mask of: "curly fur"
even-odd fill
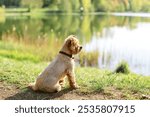
[[[36,91],[41,90],[39,91],[50,92],[56,92],[61,91],[61,89],[64,83],[64,79],[66,75],[67,77],[71,88],[75,89],[79,87],[78,86],[76,82],[74,70],[74,59],[71,58],[67,56],[60,53],[56,56],[56,57],[47,67],[43,72],[39,75],[34,83],[29,84],[29,86],[32,90]],[[81,51],[82,47],[79,43],[78,39],[75,36],[71,35],[67,37],[64,44],[63,45],[61,51],[62,51],[68,54],[72,55],[77,54]]]

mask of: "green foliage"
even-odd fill
[[[106,12],[122,12],[126,11],[141,12],[149,12],[150,10],[150,1],[148,0],[1,0],[0,2],[0,6],[4,5],[7,7],[23,7],[30,8],[30,10],[33,8],[49,8],[49,10],[53,11],[70,12],[91,12],[95,11]]]
[[[91,0],[82,0],[81,3],[82,7],[84,12],[88,12],[91,11],[91,5],[92,7]]]
[[[80,0],[69,0],[71,1],[72,9],[73,12],[79,12],[80,11],[81,3],[80,5]]]
[[[48,4],[53,4],[54,0],[43,0],[43,7],[48,7],[50,5]]]
[[[3,5],[7,7],[15,7],[13,6],[18,7],[20,6],[20,1],[22,0],[0,0],[0,6],[4,6]]]
[[[72,6],[70,0],[62,0],[58,2],[58,7],[60,11],[67,12],[72,12]]]
[[[117,73],[122,73],[126,74],[130,73],[129,67],[127,62],[123,61],[119,63],[115,71]]]
[[[32,8],[41,8],[43,5],[43,0],[21,0],[21,1],[20,5],[21,3],[21,7]]]
[[[136,12],[141,10],[142,6],[142,1],[132,0],[130,2],[131,9],[129,9]]]

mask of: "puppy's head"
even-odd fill
[[[67,37],[65,41],[65,46],[67,47],[71,54],[77,54],[81,51],[82,47],[79,43],[78,39],[73,35],[71,35]]]

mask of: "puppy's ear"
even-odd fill
[[[70,38],[68,41],[68,46],[71,46],[72,40]]]
[[[72,39],[71,38],[67,38],[65,41],[67,46],[70,47],[72,42]]]
[[[65,43],[66,43],[68,47],[72,47],[70,46],[74,44],[74,41],[75,35],[71,35],[67,37],[65,41]]]

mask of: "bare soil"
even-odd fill
[[[50,100],[48,99],[53,100],[101,100],[116,99],[120,99],[118,100],[124,99],[128,99],[128,97],[123,93],[119,90],[112,88],[108,88],[104,93],[104,91],[89,93],[83,93],[78,90],[65,89],[57,93],[49,93],[39,92],[35,92],[27,88],[21,89],[16,86],[12,85],[9,85],[3,82],[0,82],[0,99],[3,100]],[[129,98],[133,99],[143,99],[143,97],[138,94],[133,94],[132,97]]]

